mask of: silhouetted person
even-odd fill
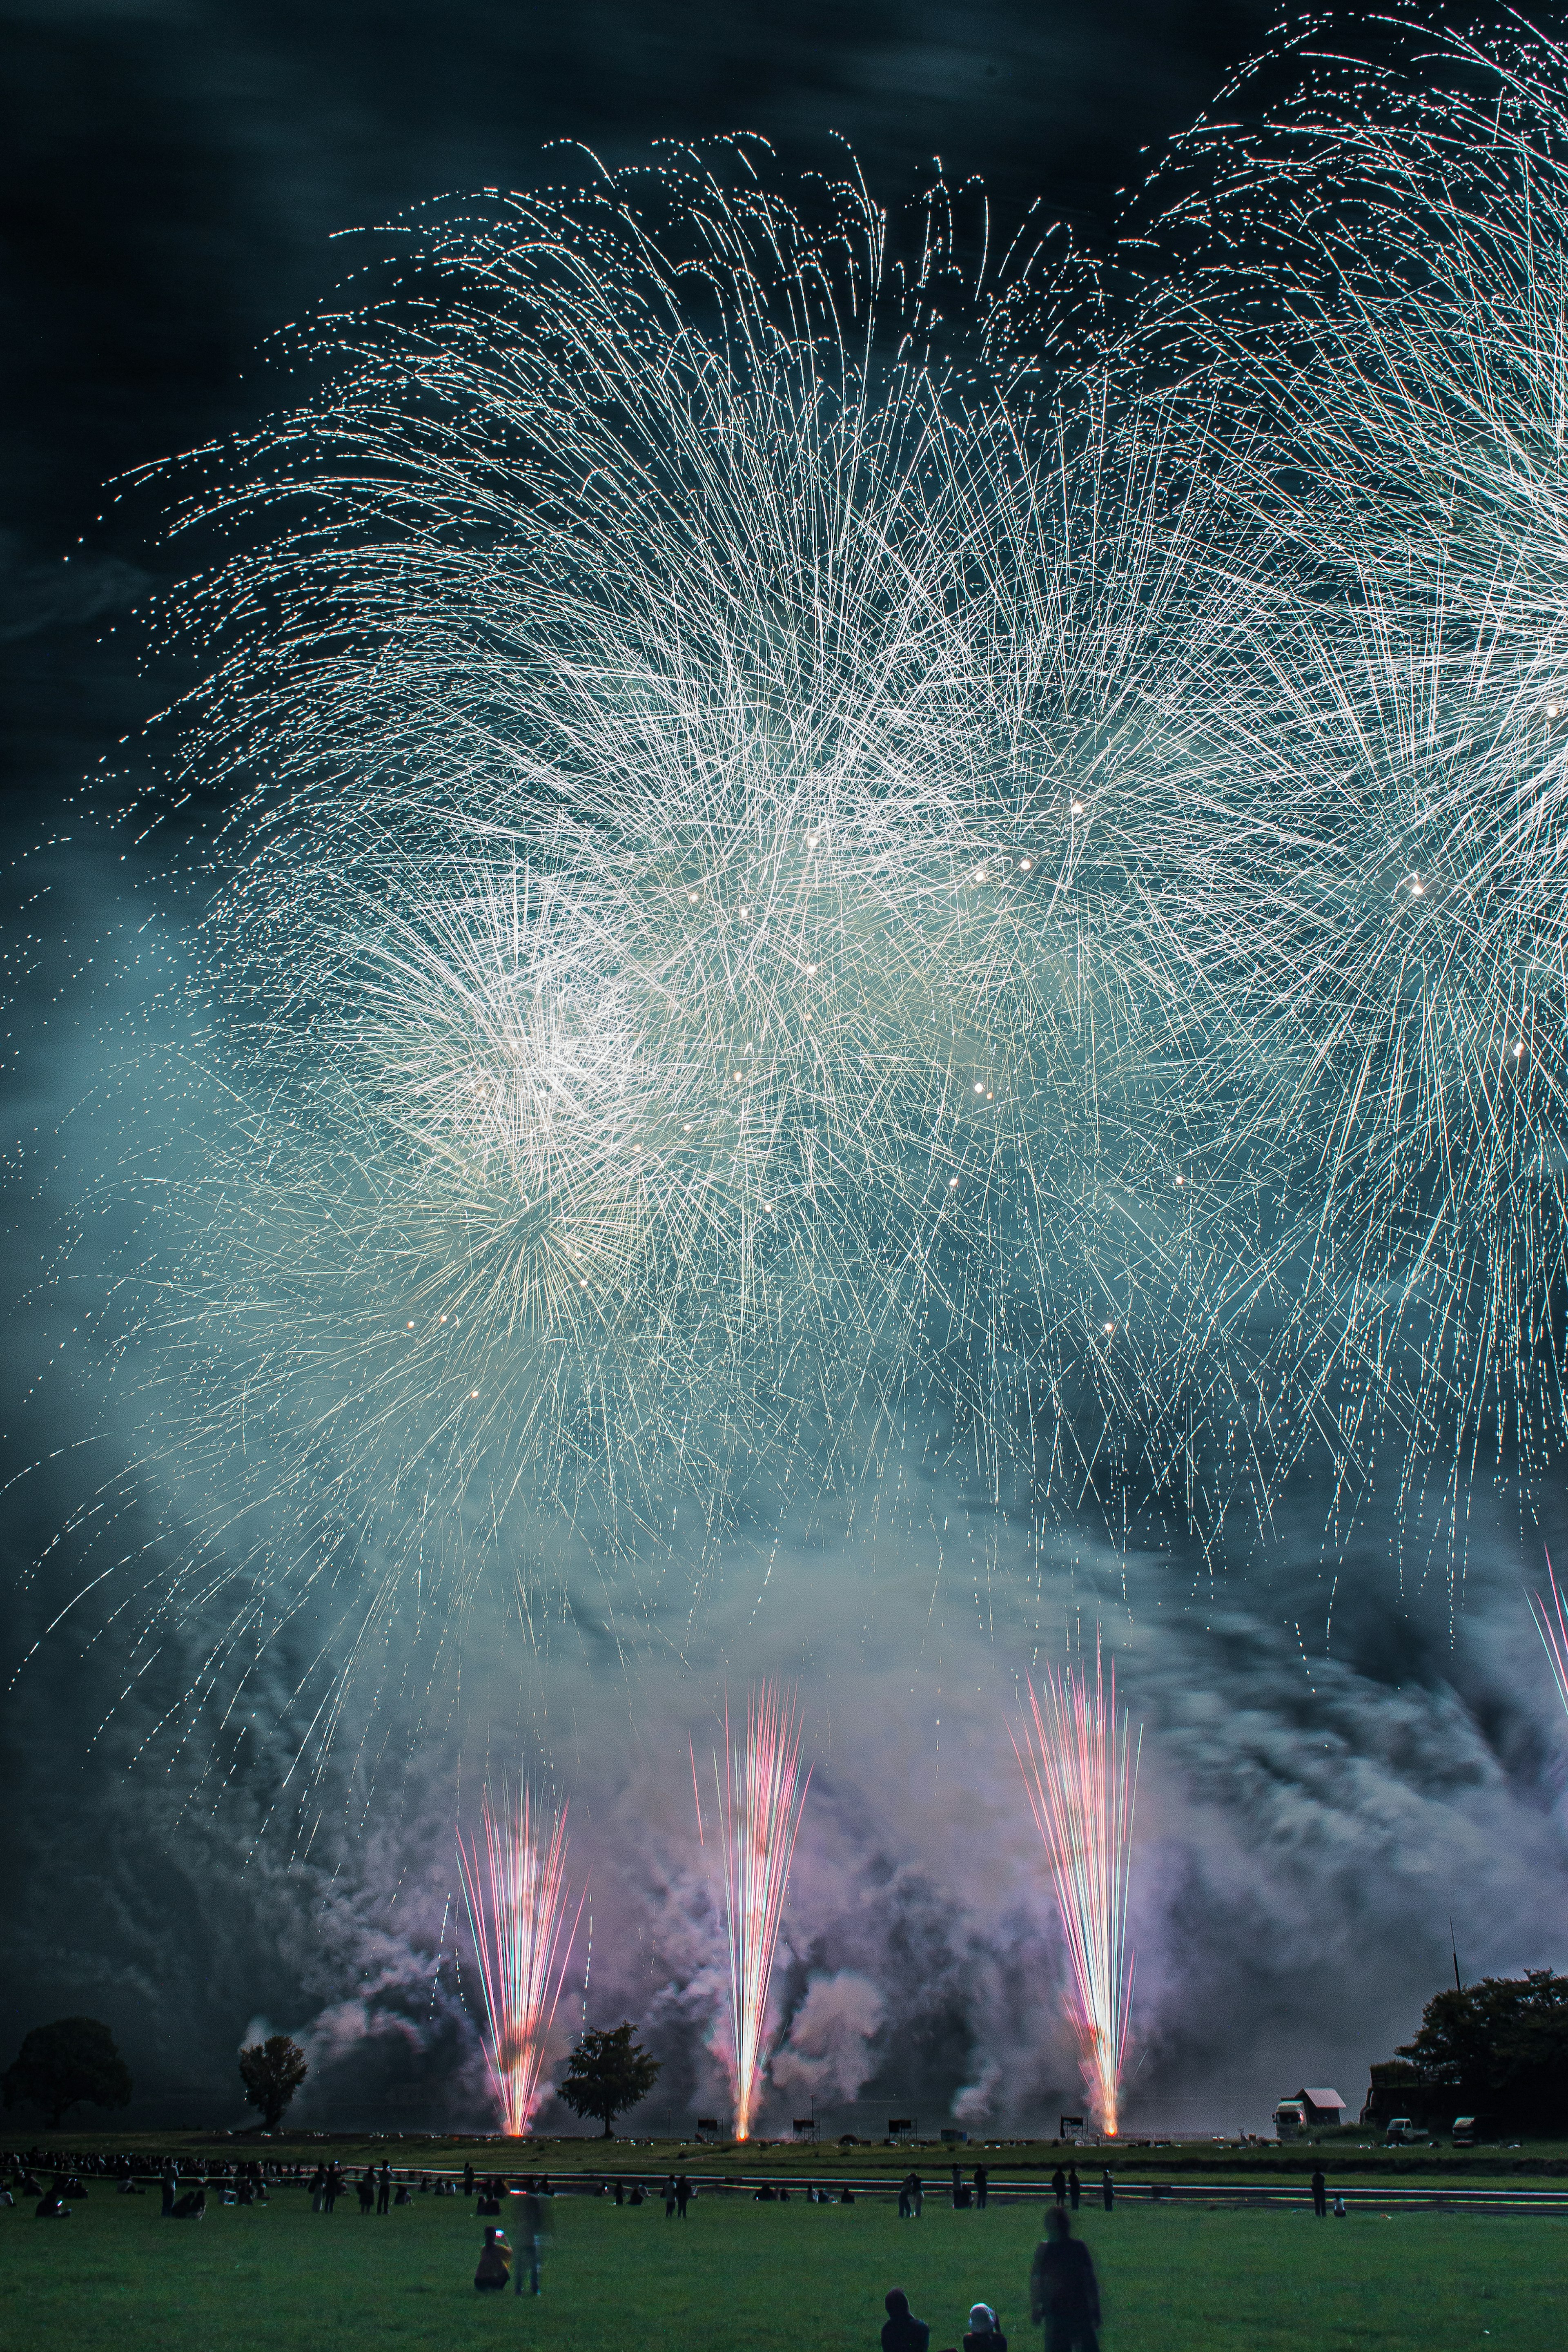
[[[36,2218],[69,2218],[71,2209],[65,2200],[62,2178],[59,2174],[56,2174],[49,2189],[39,2197],[35,2208]]]
[[[486,2228],[484,2243],[475,2274],[474,2284],[476,2291],[504,2291],[510,2273],[510,2252],[501,2242],[497,2228],[492,2225]]]
[[[838,2201],[841,2204],[851,2204],[856,2201],[852,2191],[847,2183],[841,2188]]]
[[[409,2183],[404,2181],[398,2184],[393,2200],[394,2205],[398,2207],[410,2206],[413,2201],[413,2191]]]
[[[474,2168],[471,2161],[465,2161],[463,2173],[463,2185],[462,2193],[465,2198],[473,2194],[474,2183]]]
[[[206,2204],[204,2186],[199,2186],[176,2200],[172,2218],[201,2220],[204,2218]]]
[[[977,2210],[985,2210],[988,2201],[988,2168],[983,2165],[976,2165],[973,2174],[974,2202]]]
[[[666,2219],[673,2218],[675,2207],[675,2184],[674,2176],[667,2176],[664,2186],[664,2215]]]
[[[1114,2185],[1113,2177],[1108,2166],[1103,2169],[1101,2189],[1103,2209],[1108,2212],[1113,2209],[1114,2198]]]
[[[515,2295],[523,2294],[523,2276],[527,2271],[532,2295],[541,2294],[541,2255],[547,2227],[546,2210],[538,2192],[531,2189],[512,2197],[516,2252],[513,2260],[513,2284]]]
[[[1311,2179],[1311,2185],[1314,2211],[1318,2218],[1325,2218],[1327,2211],[1326,2183],[1325,2176],[1321,2167],[1314,2169]]]
[[[1098,2352],[1097,2332],[1101,2315],[1097,2284],[1088,2247],[1071,2238],[1069,2214],[1059,2210],[1048,2214],[1046,2239],[1037,2247],[1030,2269],[1030,2312],[1035,2324],[1044,2323],[1046,2352]]]
[[[617,2177],[613,2189],[613,2201],[618,2208],[624,2205],[624,2189],[622,2181]]]
[[[910,2311],[907,2296],[902,2289],[895,2288],[885,2294],[884,2305],[889,2315],[881,2331],[882,2352],[928,2352],[930,2330],[928,2325],[914,2317]]]
[[[676,2179],[675,2189],[676,2210],[679,2218],[684,2221],[687,2216],[687,2208],[693,2194],[692,2186],[688,2178],[684,2173]]]
[[[378,2176],[377,2214],[386,2214],[390,2211],[392,2193],[392,2179],[390,2164],[384,2158]]]
[[[371,2168],[366,2167],[357,2185],[357,2193],[361,2216],[369,2216],[372,2213],[376,2200],[376,2189],[375,2177]]]
[[[1069,2167],[1067,2182],[1071,2209],[1074,2211],[1079,2210],[1082,2190],[1082,2185],[1074,2164]]]
[[[996,2312],[988,2305],[977,2304],[970,2309],[968,2329],[963,2339],[963,2352],[1007,2352],[1007,2338],[998,2328]]]
[[[178,2176],[175,2165],[171,2161],[165,2163],[161,2175],[162,2200],[161,2218],[169,2218],[172,2212],[177,2188]]]
[[[1064,2207],[1068,2190],[1068,2183],[1066,2172],[1059,2164],[1053,2173],[1051,2184],[1056,2205],[1059,2209]]]

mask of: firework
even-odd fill
[[[1531,1613],[1547,1654],[1563,1705],[1568,1711],[1568,1615],[1550,1562],[1547,1559],[1551,1606],[1538,1592],[1532,1591],[1530,1596]]]
[[[744,1743],[732,1739],[727,1708],[724,1757],[714,1761],[723,1870],[723,1908],[728,1959],[729,2010],[724,2055],[730,2079],[737,2140],[748,2139],[765,2064],[769,1990],[790,1865],[809,1780],[800,1770],[800,1721],[793,1700],[775,1685],[765,1684],[749,1695]]]
[[[321,391],[203,476],[180,520],[232,542],[181,604],[210,669],[182,713],[182,781],[226,803],[183,1086],[198,1087],[137,1273],[151,1304],[124,1361],[150,1366],[148,1446],[193,1534],[162,1598],[240,1592],[249,1625],[337,1608],[324,1650],[366,1664],[402,1612],[444,1627],[521,1570],[536,1622],[569,1529],[584,1537],[610,1616],[637,1612],[735,1517],[737,1488],[789,1497],[873,1482],[891,1445],[1033,1479],[1041,1513],[1114,1506],[1215,1524],[1239,1471],[1266,1491],[1291,1415],[1272,1202],[1278,1152],[1253,1112],[1230,1000],[1245,933],[1189,779],[1215,763],[1210,678],[1253,613],[1258,583],[1212,560],[1214,503],[1154,408],[1114,403],[1103,370],[1044,378],[1023,356],[1028,333],[1066,348],[1021,259],[994,294],[964,288],[937,202],[919,269],[893,265],[883,217],[851,187],[813,227],[741,152],[584,192],[517,198],[429,226],[417,299],[392,284],[307,337]]]
[[[1067,2006],[1079,2042],[1085,2088],[1106,2137],[1117,2135],[1134,1965],[1125,1942],[1134,1807],[1141,1734],[1134,1740],[1127,1714],[1117,1712],[1113,1665],[1105,1675],[1097,1649],[1093,1685],[1083,1670],[1047,1671],[1040,1690],[1030,1689],[1030,1720],[1013,1739],[1051,1874],[1072,1975]]]
[[[1568,559],[1562,423],[1568,376],[1568,52],[1517,26],[1491,43],[1416,34],[1404,57],[1379,70],[1303,53],[1299,88],[1243,138],[1195,131],[1155,183],[1185,251],[1181,282],[1151,280],[1148,333],[1167,367],[1177,347],[1200,394],[1188,411],[1218,491],[1273,583],[1228,691],[1239,735],[1255,752],[1243,807],[1260,844],[1252,966],[1235,971],[1237,1016],[1270,1074],[1270,1129],[1295,1145],[1280,1201],[1315,1373],[1296,1394],[1331,1430],[1342,1466],[1393,1442],[1409,1489],[1437,1475],[1461,1521],[1464,1488],[1482,1446],[1497,1459],[1543,1462],[1564,1440],[1561,1301],[1568,1233],[1564,1116],[1568,927],[1560,877],[1568,758]],[[1190,241],[1199,209],[1218,234]]]
[[[575,1918],[568,1925],[566,1807],[546,1815],[526,1783],[516,1804],[505,1791],[494,1804],[487,1789],[482,1800],[483,1840],[457,1838],[459,1869],[478,1965],[486,2018],[484,2039],[490,2080],[507,2137],[527,2134],[540,2100],[547,2046],[575,1932]]]

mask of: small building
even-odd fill
[[[1321,2086],[1302,2089],[1278,2103],[1272,2118],[1280,2139],[1292,2138],[1313,2127],[1336,2126],[1343,2121],[1344,2103],[1338,2092],[1331,2087]]]
[[[1304,2108],[1309,2125],[1337,2126],[1343,2122],[1345,2104],[1338,2091],[1331,2087],[1301,2088],[1295,2095]]]

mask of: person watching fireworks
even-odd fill
[[[906,2294],[901,2289],[895,2288],[888,2292],[884,2299],[885,2308],[889,2315],[881,2331],[882,2352],[928,2352],[930,2331],[928,2324],[919,2321],[911,2313]]]
[[[1045,2352],[1099,2352],[1097,2331],[1102,2319],[1098,2286],[1088,2247],[1071,2237],[1071,2218],[1065,2210],[1053,2210],[1047,2215],[1047,2238],[1037,2246],[1030,2273],[1031,2321],[1045,2327]]]

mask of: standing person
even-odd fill
[[[909,2177],[912,2214],[914,2218],[920,2218],[923,2211],[923,2182],[918,2173],[912,2170]]]
[[[1079,2210],[1082,2192],[1082,2185],[1073,2162],[1068,2168],[1067,2183],[1071,2208],[1074,2211]]]
[[[310,2184],[310,2189],[313,2213],[320,2213],[324,2207],[326,2179],[325,2164],[319,2164]]]
[[[911,2219],[910,2193],[910,2176],[906,2175],[900,2183],[898,2203],[898,2219]]]
[[[889,2315],[881,2331],[882,2352],[928,2352],[930,2330],[928,2324],[919,2321],[911,2314],[906,2294],[896,2288],[888,2292],[884,2299],[884,2306]]]
[[[676,2180],[675,2189],[676,2209],[679,2217],[684,2222],[687,2216],[687,2208],[694,2192],[688,2177],[683,2173]]]
[[[1066,2200],[1068,2187],[1067,2175],[1059,2163],[1053,2173],[1051,2184],[1056,2206],[1059,2210],[1063,2207]]]
[[[1327,2205],[1325,2175],[1320,2166],[1314,2169],[1311,2179],[1311,2185],[1314,2211],[1318,2218],[1326,2218]]]
[[[389,2161],[383,2158],[378,2178],[379,2181],[377,2202],[377,2215],[389,2213],[391,2206],[392,2186],[392,2174]]]
[[[1047,2216],[1047,2238],[1037,2247],[1030,2268],[1030,2311],[1033,2323],[1045,2325],[1044,2352],[1099,2352],[1097,2330],[1101,2323],[1100,2300],[1092,2263],[1086,2246],[1071,2238],[1070,2215],[1057,2209]]]
[[[676,2201],[676,2190],[674,2176],[667,2176],[664,2186],[664,2213],[666,2220],[674,2217]]]
[[[168,2218],[172,2215],[176,2193],[178,2175],[176,2167],[172,2159],[165,2160],[161,2176],[162,2196],[162,2218]]]
[[[988,2187],[988,2168],[983,2165],[977,2165],[974,2168],[973,2178],[974,2200],[977,2210],[986,2210]]]
[[[463,2172],[463,2183],[462,2193],[465,2199],[473,2194],[475,2178],[473,2166],[471,2161],[465,2161]]]
[[[1114,2184],[1113,2173],[1107,2166],[1103,2170],[1101,2186],[1103,2209],[1109,2213],[1113,2208],[1114,2199]]]
[[[522,2294],[524,2271],[528,2271],[532,2295],[541,2294],[541,2251],[547,2233],[546,2209],[538,2191],[531,2189],[513,2193],[515,2251],[512,2272],[514,2294]]]

